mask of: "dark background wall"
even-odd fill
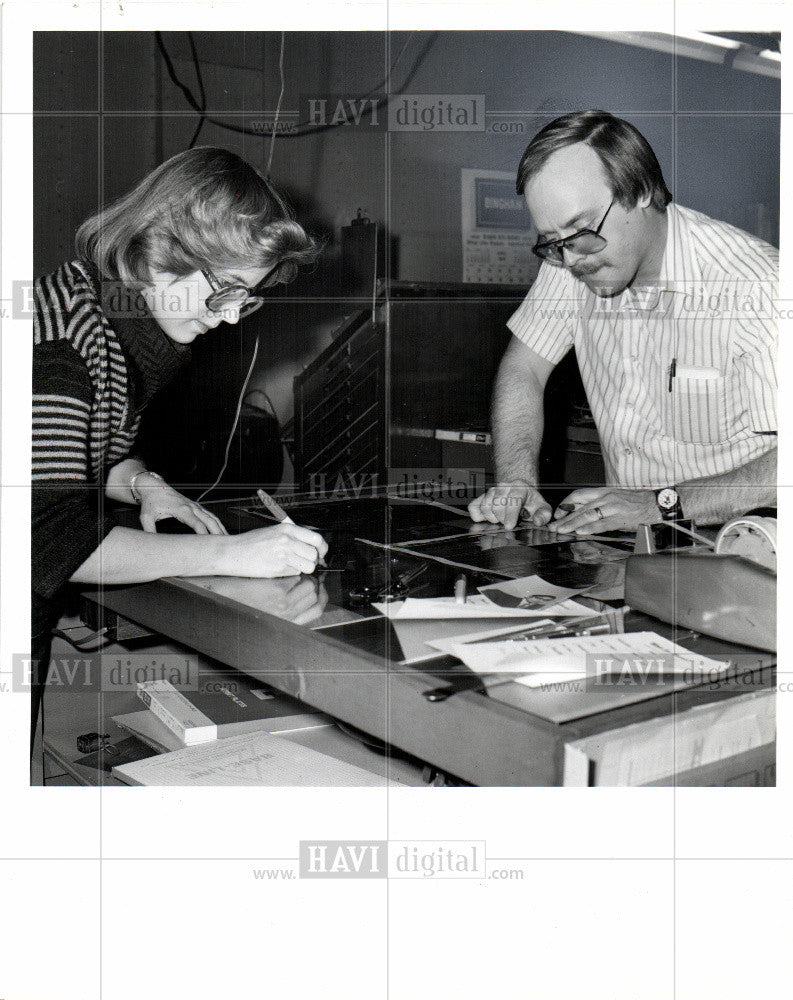
[[[399,235],[399,279],[428,281],[461,280],[460,167],[513,171],[530,136],[549,118],[575,108],[602,107],[633,121],[653,144],[677,201],[776,240],[779,199],[779,80],[711,63],[599,39],[554,32],[438,32],[410,80],[409,93],[485,94],[487,111],[503,113],[516,131],[391,133],[345,129],[277,141],[272,170],[275,183],[289,191],[300,209],[337,233],[361,208]],[[164,158],[187,146],[197,118],[167,75],[152,33],[46,33],[36,34],[34,104],[37,111],[36,149],[35,264],[38,273],[52,268],[69,254],[74,226],[103,199],[113,199]],[[286,34],[283,112],[296,111],[301,93],[365,94],[384,79],[387,56],[393,60],[407,43],[390,81],[395,91],[430,38],[425,32],[412,35],[338,32]],[[239,123],[261,120],[275,109],[279,91],[279,33],[194,33],[210,114]],[[241,136],[207,123],[198,141],[227,146],[264,167],[270,137]],[[177,75],[197,93],[196,78],[186,34],[163,33]]]
[[[252,384],[267,391],[283,423],[292,413],[291,377],[324,348],[342,317],[359,308],[340,260],[340,231],[361,210],[388,231],[391,276],[406,281],[453,282],[462,281],[460,169],[466,167],[513,171],[528,140],[550,118],[575,108],[602,107],[634,122],[654,146],[675,199],[777,243],[779,206],[779,80],[733,67],[605,39],[558,32],[446,32],[436,33],[289,33],[285,34],[283,119],[294,123],[303,93],[365,95],[382,83],[391,64],[391,92],[484,95],[488,128],[485,132],[389,132],[381,129],[343,128],[303,137],[276,139],[272,180],[289,196],[301,221],[328,241],[324,261],[234,332],[228,330],[196,347],[196,365],[171,420],[227,428],[255,337],[260,334],[261,352]],[[40,32],[34,42],[34,268],[39,275],[72,257],[73,231],[84,217],[128,188],[163,159],[187,147],[198,118],[169,76],[153,33],[86,33]],[[271,117],[279,98],[280,33],[193,33],[209,115],[246,126]],[[197,142],[227,146],[265,170],[270,148],[270,136],[242,135],[206,122]],[[200,90],[187,33],[162,35],[177,75],[197,96]],[[777,47],[773,36],[751,39],[758,47]]]

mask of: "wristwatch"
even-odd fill
[[[663,521],[669,521],[681,519],[683,515],[682,507],[677,489],[673,487],[666,487],[655,491],[656,501]]]

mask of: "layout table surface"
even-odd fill
[[[470,678],[471,672],[457,660],[423,645],[429,623],[393,622],[374,609],[373,602],[453,595],[455,579],[464,571],[469,593],[488,583],[535,574],[558,586],[588,591],[583,600],[594,612],[615,609],[620,600],[598,601],[592,595],[618,596],[624,559],[631,551],[633,539],[559,539],[547,530],[481,525],[425,502],[368,498],[279,500],[295,522],[320,530],[329,545],[326,567],[309,576],[269,580],[214,577],[166,580],[134,587],[106,588],[92,596],[117,612],[257,677],[344,721],[467,780],[538,783],[559,781],[561,751],[565,741],[737,693],[729,684],[694,687],[685,678],[668,676],[653,684],[549,685],[536,689],[509,682],[486,693],[468,690],[439,705],[428,702],[422,693],[439,684]],[[614,615],[617,630],[657,632],[704,656],[731,660],[736,672],[755,671],[765,684],[773,656],[678,630],[641,614]],[[274,523],[254,498],[230,501],[218,508],[231,532]],[[472,622],[437,622],[438,637],[520,624],[497,618]]]

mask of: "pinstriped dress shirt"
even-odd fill
[[[544,263],[530,292],[507,323],[513,334],[534,351],[555,365],[573,346],[601,440],[608,484],[632,488],[653,488],[721,474],[745,464],[776,446],[776,370],[778,250],[758,238],[697,212],[670,204],[666,247],[657,285],[627,290],[612,298],[598,298],[565,268]]]

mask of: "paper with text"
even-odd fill
[[[701,656],[652,632],[629,633],[542,639],[499,640],[474,645],[463,643],[458,644],[448,651],[478,673],[516,673],[515,680],[528,686],[582,679],[594,674],[617,675],[627,670],[637,677],[662,673],[684,674],[688,670],[710,679],[718,677],[730,664]]]
[[[131,784],[165,786],[265,786],[310,787],[329,786],[358,787],[397,786],[401,784],[283,738],[259,731],[194,746],[123,765],[113,769],[113,775]]]

